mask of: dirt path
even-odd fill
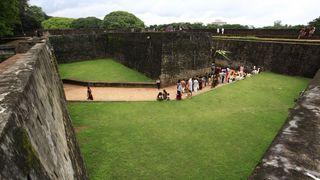
[[[92,87],[92,92],[94,99],[94,101],[156,101],[156,97],[159,91],[155,88],[124,88],[102,87]],[[87,92],[87,88],[83,86],[72,85],[68,84],[64,84],[64,90],[68,101],[86,101]],[[171,86],[165,88],[170,95],[170,99],[174,101],[176,94],[176,86]],[[204,90],[198,91],[196,94],[194,91],[193,96],[197,95],[208,91],[212,89],[208,86],[203,89]],[[183,98],[187,98],[184,95]]]

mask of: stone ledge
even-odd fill
[[[320,69],[315,77],[310,83],[306,91],[302,94],[294,108],[292,109],[286,122],[268,149],[263,158],[249,178],[250,180],[263,179],[268,179],[272,180],[281,179],[295,180],[293,179],[316,180],[320,179],[320,101]]]
[[[127,88],[133,87],[138,88],[136,87],[147,88],[155,88],[157,87],[155,82],[107,82],[89,81],[83,81],[71,79],[62,79],[63,83],[77,85],[83,86],[100,87],[129,87]]]

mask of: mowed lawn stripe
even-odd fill
[[[152,82],[154,81],[143,74],[136,71],[127,67],[116,61],[111,59],[98,59],[96,60],[90,60],[78,62],[59,64],[59,71],[62,79],[71,79],[87,81],[93,81],[114,82]]]
[[[69,103],[69,108],[74,125],[77,130],[77,135],[91,179],[216,179],[246,179],[255,167],[287,117],[289,108],[294,106],[294,100],[307,85],[309,79],[297,77],[292,77],[266,72],[249,79],[221,87],[188,100],[165,102],[152,102],[80,103]]]

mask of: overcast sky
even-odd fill
[[[30,0],[30,4],[41,6],[48,15],[54,16],[75,18],[93,16],[103,19],[106,14],[114,11],[121,10],[131,12],[144,21],[147,25],[158,24],[162,24],[174,22],[197,22],[210,23],[217,19],[225,21],[228,23],[236,23],[240,24],[253,25],[257,27],[272,25],[275,20],[281,20],[283,24],[304,24],[320,16],[320,0]]]

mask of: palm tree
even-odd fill
[[[216,50],[214,54],[214,57],[222,56],[224,58],[228,60],[230,60],[230,59],[227,55],[231,53],[230,51],[220,50]]]

